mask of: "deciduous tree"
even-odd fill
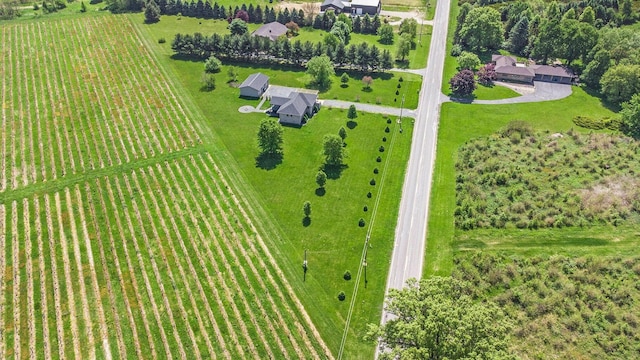
[[[212,54],[205,62],[205,72],[210,73],[216,73],[220,72],[222,64],[221,61],[214,56]]]
[[[636,93],[629,101],[622,104],[622,109],[620,112],[622,122],[624,131],[629,135],[637,139],[640,138],[640,93]]]
[[[325,55],[315,56],[308,61],[306,65],[307,67],[307,74],[311,75],[315,84],[322,88],[328,88],[331,82],[331,78],[335,73],[333,65],[329,57]]]
[[[470,52],[464,51],[457,57],[458,66],[458,70],[462,70],[466,69],[473,70],[477,69],[481,64],[481,62],[477,54]]]
[[[460,34],[461,43],[470,50],[475,51],[481,51],[489,49],[495,49],[499,48],[503,40],[503,28],[499,12],[493,8],[489,7],[477,7],[470,10],[461,29]]]
[[[338,166],[342,165],[344,154],[344,149],[342,139],[337,135],[329,134],[324,136],[323,146],[325,158],[325,163],[330,166]]]
[[[259,130],[257,135],[258,139],[258,145],[263,155],[277,155],[282,153],[283,133],[282,127],[275,118],[268,118],[263,120],[260,124]]]
[[[404,62],[407,56],[408,56],[411,49],[411,44],[410,35],[406,35],[404,34],[399,37],[399,38],[397,42],[397,46],[396,57],[399,61]]]
[[[248,28],[246,23],[243,19],[236,18],[231,21],[231,22],[228,27],[228,28],[233,35],[242,35],[248,32]]]
[[[630,100],[634,94],[640,93],[640,65],[628,65],[622,64],[611,67],[605,72],[600,81],[602,92],[609,101],[620,104]]]
[[[469,70],[462,70],[453,76],[449,81],[450,87],[453,93],[460,96],[466,96],[472,94],[476,87],[475,77],[473,71]]]
[[[393,28],[391,25],[387,24],[382,24],[378,29],[379,42],[383,44],[393,44],[394,39],[394,35]]]
[[[325,172],[321,170],[317,172],[316,179],[316,184],[321,188],[323,188],[325,185],[327,180],[327,176]]]
[[[399,359],[428,359],[432,360],[451,359],[510,359],[514,357],[508,354],[508,334],[512,326],[499,307],[493,303],[476,301],[470,296],[471,284],[449,277],[429,277],[418,282],[414,279],[409,280],[402,290],[394,289],[390,290],[386,305],[387,311],[396,316],[382,325],[370,324],[366,338],[375,341],[380,340],[381,347],[386,350],[379,353],[381,360]]]

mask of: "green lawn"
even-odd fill
[[[381,115],[359,114],[354,129],[348,129],[346,166],[337,179],[328,180],[325,195],[316,194],[315,176],[322,163],[322,139],[325,134],[336,134],[341,126],[347,127],[346,110],[324,108],[302,128],[285,128],[283,162],[268,170],[257,166],[256,134],[260,120],[266,118],[264,114],[241,114],[236,110],[243,105],[256,105],[258,101],[239,99],[237,89],[226,84],[228,65],[217,76],[217,88],[211,92],[200,91],[200,78],[204,63],[172,60],[170,46],[166,44],[157,44],[156,39],[163,36],[169,40],[172,29],[166,22],[150,26],[142,24],[140,15],[131,15],[147,37],[162,64],[179,79],[184,96],[192,99],[207,120],[204,125],[210,134],[211,141],[217,143],[221,157],[231,156],[230,160],[238,170],[232,176],[239,180],[237,184],[255,203],[255,216],[265,219],[262,226],[274,246],[272,250],[313,320],[332,350],[337,354],[354,284],[341,279],[345,270],[357,273],[367,228],[358,226],[358,218],[364,218],[369,226],[374,204],[381,186],[382,172],[393,141],[393,148],[385,176],[384,189],[371,237],[372,248],[368,252],[367,289],[361,281],[345,351],[346,358],[372,358],[374,346],[361,340],[368,322],[378,322],[384,293],[404,172],[409,153],[412,127],[408,122],[403,124],[404,132],[399,135],[396,123],[388,124]],[[361,101],[374,103],[377,96],[382,97],[382,103],[391,105],[396,88],[398,74],[391,74],[389,80],[375,79],[370,93],[361,91],[360,77],[352,78],[348,88],[341,88],[337,75],[331,89],[320,96],[330,98],[363,93]],[[270,76],[272,84],[303,87],[308,80],[303,71],[236,65],[240,81],[253,72],[260,71]],[[407,90],[407,103],[416,106],[418,97],[409,95],[420,87],[419,77],[403,74],[402,91]],[[312,206],[311,225],[304,227],[302,209],[303,201],[310,201]],[[308,250],[309,271],[304,283],[301,268],[304,250]],[[340,290],[348,294],[345,302],[338,302],[337,295]],[[369,185],[371,178],[376,180],[376,186]],[[374,168],[379,168],[379,174],[374,174]],[[388,133],[384,131],[387,126],[392,130]],[[378,150],[384,145],[384,153]],[[375,161],[380,155],[382,162]]]
[[[530,121],[536,130],[566,131],[574,127],[572,117],[579,115],[597,117],[613,116],[613,113],[602,105],[597,98],[592,97],[579,87],[573,87],[573,94],[565,99],[551,102],[503,105],[472,105],[449,103],[442,104],[438,145],[428,227],[425,275],[440,274],[449,274],[452,269],[452,247],[460,233],[455,230],[453,213],[455,208],[455,164],[458,148],[470,139],[495,133],[512,120]],[[594,232],[608,233],[609,228],[594,227],[583,230],[583,237],[591,237]],[[471,237],[474,232],[466,232]],[[557,235],[559,239],[563,235]]]

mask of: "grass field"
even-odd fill
[[[157,43],[157,38],[175,29],[158,25],[143,25],[141,16],[133,14],[132,19],[137,23],[159,58],[180,80],[185,90],[207,119],[207,125],[221,141],[241,170],[239,176],[248,180],[247,187],[258,194],[254,201],[265,209],[263,223],[272,224],[265,231],[272,235],[286,273],[293,278],[292,283],[314,322],[333,351],[337,354],[354,286],[359,288],[345,350],[345,358],[371,358],[375,346],[361,341],[368,322],[378,322],[383,296],[405,166],[408,158],[412,127],[410,120],[403,123],[404,133],[399,137],[397,123],[388,124],[382,116],[360,113],[353,130],[347,127],[346,111],[324,107],[303,128],[284,128],[284,155],[281,163],[269,170],[256,166],[256,133],[263,114],[240,114],[237,109],[243,105],[256,105],[259,101],[239,99],[237,89],[226,84],[229,65],[224,65],[222,71],[216,75],[216,89],[211,92],[199,91],[203,62],[174,60],[169,45]],[[339,178],[329,180],[323,197],[316,194],[315,176],[322,163],[322,139],[325,134],[336,134],[341,126],[347,128],[347,168],[341,172]],[[373,246],[368,255],[368,284],[365,290],[363,280],[358,284],[343,280],[342,275],[347,269],[354,275],[361,263],[362,248],[368,227],[358,227],[358,220],[362,217],[370,225],[374,205],[388,157],[389,163],[381,199],[371,236]],[[259,71],[269,75],[271,84],[295,86],[304,86],[308,80],[304,72],[249,65],[235,64],[240,82],[251,73]],[[334,81],[338,99],[352,100],[362,87],[359,77],[353,79],[348,88],[342,89],[337,76]],[[395,73],[389,81],[373,80],[372,104],[378,91],[387,89],[389,96],[393,96],[398,82]],[[302,203],[309,200],[312,206],[311,225],[303,226]],[[415,77],[403,75],[402,90],[420,86]],[[301,267],[305,248],[308,252],[309,273],[303,283]],[[347,301],[339,302],[336,296],[341,290],[347,294]],[[327,93],[321,93],[321,97],[333,98],[333,87]],[[374,187],[369,182],[373,177],[377,182]],[[382,154],[379,150],[380,146],[386,147]],[[381,163],[375,160],[381,155]],[[363,95],[361,102],[368,101]],[[384,132],[389,125],[390,133]]]
[[[313,324],[256,227],[250,206],[222,169],[226,157],[202,139],[198,116],[176,95],[172,80],[165,75],[126,16],[106,16],[48,22],[7,24],[1,27],[3,48],[0,56],[2,115],[0,222],[0,320],[2,324],[0,357],[7,358],[232,358],[323,358],[332,356]]]

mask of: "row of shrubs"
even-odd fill
[[[616,131],[621,130],[621,119],[617,117],[613,118],[606,117],[604,118],[594,118],[586,116],[577,116],[572,119],[574,124],[580,127],[595,130],[608,129]]]

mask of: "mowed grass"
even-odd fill
[[[463,235],[454,228],[455,192],[455,166],[458,148],[470,139],[489,135],[498,131],[511,121],[522,120],[530,122],[535,130],[549,130],[553,132],[565,132],[574,127],[572,117],[580,115],[598,117],[612,116],[614,114],[602,105],[597,98],[592,97],[579,87],[573,87],[573,94],[565,99],[550,102],[502,105],[471,105],[448,103],[442,104],[437,153],[428,227],[425,275],[440,274],[450,274],[452,267],[452,247],[456,246],[456,238]],[[594,226],[589,228],[546,233],[546,239],[561,239],[570,234],[577,239],[605,236],[611,228]],[[498,241],[502,237],[519,233],[515,230],[506,230],[493,241]],[[474,232],[465,232],[464,236],[473,237]]]
[[[12,23],[0,28],[3,45],[0,59],[2,104],[0,218],[0,293],[2,297],[0,358],[187,358],[323,358],[332,357],[265,241],[256,228],[248,201],[222,170],[231,171],[224,154],[208,136],[200,118],[176,92],[173,79],[167,77],[127,17],[111,15],[42,22]]]
[[[334,353],[338,352],[355,280],[346,281],[341,277],[347,269],[355,276],[361,263],[361,255],[368,227],[358,227],[359,218],[365,219],[367,226],[372,222],[371,215],[384,176],[384,187],[373,229],[368,257],[367,288],[362,278],[344,354],[349,358],[369,358],[373,356],[374,346],[361,340],[368,322],[378,323],[382,305],[405,166],[408,159],[412,128],[410,121],[403,122],[404,133],[400,134],[395,120],[390,124],[380,115],[360,113],[353,130],[347,127],[346,111],[324,107],[302,128],[284,127],[284,152],[282,162],[270,169],[260,168],[256,162],[258,152],[256,136],[259,122],[267,116],[259,113],[241,114],[237,109],[243,105],[257,105],[259,101],[239,99],[239,90],[226,84],[228,64],[216,76],[217,88],[210,92],[200,91],[200,81],[204,63],[171,59],[171,50],[164,44],[155,44],[155,38],[174,30],[158,25],[149,26],[142,24],[140,16],[132,16],[157,52],[162,63],[181,80],[182,87],[204,114],[207,126],[240,168],[236,178],[248,179],[246,187],[256,193],[255,204],[263,225],[271,237],[275,253],[313,320]],[[322,139],[327,134],[337,134],[341,126],[347,128],[345,167],[338,178],[328,180],[323,196],[316,194],[315,176],[323,162]],[[271,84],[303,87],[308,80],[302,71],[236,65],[240,82],[250,74],[259,71],[269,75]],[[310,200],[312,209],[310,226],[303,226],[302,204]],[[348,88],[341,89],[337,77],[333,82],[341,91],[357,93],[362,87],[359,79],[353,79]],[[301,264],[306,249],[309,269],[305,282]],[[372,85],[374,93],[385,86],[383,81],[376,79]],[[403,75],[402,90],[408,87],[413,77]],[[394,78],[386,82],[394,94],[398,80]],[[342,303],[336,297],[340,291],[346,292],[347,300]],[[388,169],[382,173],[389,156]],[[376,179],[376,185],[370,185],[370,179]],[[382,162],[375,161],[379,155]]]

